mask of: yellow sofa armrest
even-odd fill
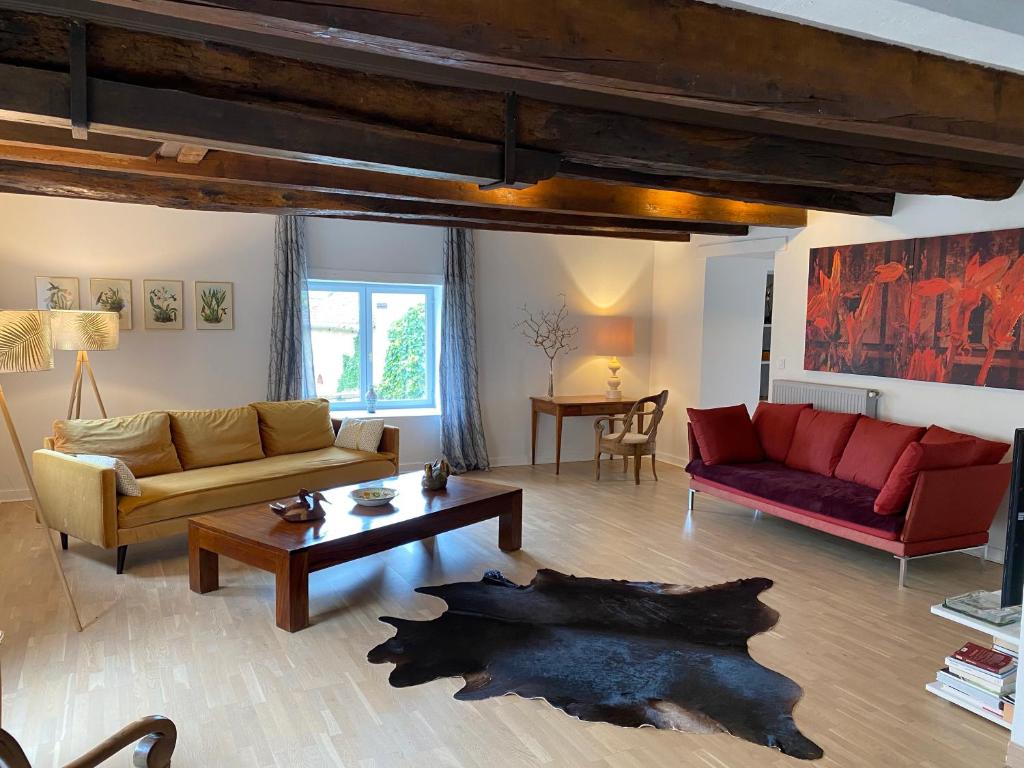
[[[105,468],[81,461],[74,456],[44,449],[33,452],[33,476],[43,508],[42,517],[49,528],[66,533],[75,538],[106,548],[117,547],[117,500],[115,471],[111,468]]]
[[[378,448],[378,452],[392,454],[396,473],[399,473],[400,463],[400,429],[396,427],[385,425]]]

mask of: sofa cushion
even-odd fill
[[[878,489],[884,486],[891,471],[908,445],[921,439],[925,431],[922,427],[904,425],[863,416],[859,419],[843,452],[842,457],[834,472],[834,477]]]
[[[173,442],[180,461],[185,470],[256,460],[264,458],[257,411],[251,405],[236,408],[205,410],[177,411],[169,412]]]
[[[921,440],[922,444],[935,444],[957,442],[965,440],[973,441],[975,449],[969,461],[964,466],[984,465],[1000,463],[1011,446],[1006,442],[988,440],[972,435],[952,431],[935,425],[931,425]]]
[[[181,472],[182,468],[172,442],[169,415],[164,412],[147,412],[130,416],[91,420],[58,420],[53,423],[54,449],[60,453],[99,455],[112,457],[125,463],[137,478]]]
[[[269,402],[258,402],[251,404],[258,412],[263,452],[269,457],[310,451],[329,447],[334,443],[335,435],[330,416],[329,403],[326,399],[312,399],[297,401]]]
[[[690,463],[686,469],[694,476],[715,482],[735,490],[827,518],[845,526],[866,531],[890,540],[898,540],[905,520],[902,516],[887,517],[875,514],[873,507],[877,492],[869,487],[814,473],[799,471],[778,463],[770,462],[752,464],[707,466],[699,460]]]
[[[709,465],[728,463],[758,462],[764,460],[764,454],[759,442],[746,406],[740,405],[709,409],[699,409],[687,408],[687,413],[703,461]]]
[[[175,474],[151,477],[138,481],[143,494],[138,497],[121,497],[118,501],[119,528],[130,528],[180,517],[190,516],[241,505],[284,498],[296,494],[300,488],[319,490],[391,476],[395,471],[395,465],[380,454],[346,450],[332,446],[318,451],[289,454],[247,462],[195,469]]]
[[[972,439],[953,442],[932,443],[914,442],[907,446],[889,475],[874,504],[874,511],[879,515],[895,515],[904,511],[912,495],[919,473],[923,471],[954,468],[968,466],[968,461],[975,455],[977,447]]]
[[[784,462],[790,447],[800,413],[804,409],[813,407],[810,403],[804,404],[784,404],[760,402],[755,410],[752,420],[758,439],[767,459],[776,462]]]
[[[859,414],[847,414],[809,409],[805,409],[800,412],[792,442],[784,463],[791,468],[827,476],[832,476],[859,418]]]

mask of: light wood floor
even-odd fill
[[[703,736],[578,722],[540,701],[509,697],[468,704],[451,699],[462,681],[447,680],[402,690],[388,687],[389,666],[369,665],[364,655],[393,631],[376,620],[382,614],[428,619],[444,610],[441,601],[412,592],[415,586],[477,579],[490,567],[524,583],[542,566],[582,575],[700,585],[758,575],[776,580],[763,598],[783,616],[775,630],[752,640],[753,658],[799,682],[807,693],[795,713],[801,729],[826,750],[821,767],[910,766],[949,768],[1002,766],[1008,733],[924,692],[942,658],[975,635],[929,615],[928,606],[947,594],[998,585],[999,567],[962,554],[912,562],[907,591],[896,590],[896,563],[890,556],[702,496],[692,517],[685,513],[686,475],[663,465],[659,484],[646,477],[639,488],[615,470],[595,484],[590,464],[569,464],[558,479],[549,467],[499,469],[485,477],[524,486],[524,549],[511,555],[498,551],[495,521],[438,537],[433,551],[419,543],[313,575],[310,590],[314,626],[293,636],[274,628],[273,587],[268,575],[223,559],[220,591],[203,597],[189,592],[184,538],[130,547],[127,574],[113,573],[114,554],[73,542],[63,559],[88,629],[79,636],[71,629],[42,540],[26,504],[0,505],[0,628],[8,633],[2,653],[4,727],[20,738],[35,766],[59,766],[141,714],[165,714],[176,721],[180,734],[175,766],[351,766],[361,768],[551,766],[757,768],[805,764],[725,735]]]

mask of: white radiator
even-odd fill
[[[878,402],[880,394],[877,390],[843,386],[825,385],[802,381],[782,380],[773,380],[772,385],[772,402],[781,403],[811,403],[816,409],[842,413],[858,413],[877,418]]]

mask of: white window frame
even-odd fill
[[[340,401],[331,400],[329,408],[333,411],[365,411],[367,407],[365,396],[370,387],[373,368],[373,298],[374,293],[404,293],[424,296],[425,302],[426,337],[426,380],[427,396],[421,400],[377,400],[376,410],[417,409],[433,409],[437,407],[437,397],[438,359],[437,355],[439,286],[430,284],[402,284],[379,282],[361,282],[337,279],[312,279],[307,280],[306,291],[330,291],[359,293],[360,311],[360,400]]]

